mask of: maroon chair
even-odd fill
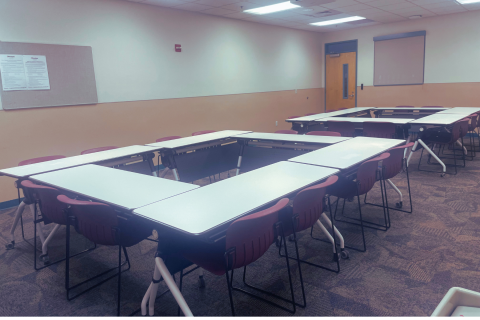
[[[192,136],[202,135],[204,134],[213,133],[217,131],[211,130],[203,130],[205,131],[200,131],[192,133]]]
[[[286,119],[292,119],[300,117],[301,116],[290,116]]]
[[[262,257],[272,244],[276,242],[279,236],[282,240],[284,245],[286,245],[282,224],[279,220],[279,211],[283,209],[288,205],[289,199],[285,198],[279,201],[273,206],[269,208],[236,220],[229,226],[224,237],[212,244],[196,240],[187,240],[179,246],[179,250],[184,258],[212,273],[219,276],[225,274],[229,293],[232,315],[235,315],[232,292],[233,290],[243,292],[247,294],[291,313],[296,311],[293,289],[290,271],[289,259],[285,258],[289,277],[291,300],[286,299],[277,295],[260,289],[247,284],[246,279],[246,272],[247,266]],[[248,287],[290,303],[291,303],[294,309],[288,309],[273,302],[257,296],[252,293],[233,286],[232,285],[234,269],[244,268],[243,278],[244,284]]]
[[[340,177],[337,183],[334,184],[326,190],[329,195],[337,197],[334,215],[335,220],[338,221],[360,226],[363,240],[363,249],[359,249],[351,246],[344,246],[364,253],[366,250],[366,245],[364,233],[364,227],[385,231],[390,227],[390,223],[388,215],[388,201],[386,204],[383,192],[384,188],[384,182],[378,169],[379,162],[386,159],[391,155],[388,153],[383,153],[382,155],[364,162],[358,167],[355,180],[351,180],[344,177]],[[379,224],[363,220],[360,200],[360,196],[365,194],[370,191],[379,179],[381,190],[384,215],[384,224]],[[357,197],[359,214],[359,219],[349,218],[346,220],[341,220],[336,218],[339,200],[344,199],[342,210],[342,216],[344,211],[346,199],[349,199]]]
[[[36,184],[29,180],[22,180],[21,186],[27,199],[36,203],[34,216],[37,216],[37,204],[40,209],[42,218],[34,220],[34,242],[35,246],[34,253],[34,266],[35,270],[40,270],[48,266],[66,260],[63,258],[51,263],[48,254],[48,244],[61,225],[67,225],[67,219],[65,211],[66,206],[58,202],[56,198],[61,193],[57,189],[50,187]],[[37,268],[37,256],[36,242],[37,230],[36,225],[42,221],[46,224],[54,222],[55,226],[42,244],[42,255],[39,256],[44,265],[43,267]],[[90,250],[90,249],[82,252],[80,254]]]
[[[389,209],[400,211],[408,213],[413,213],[413,206],[412,202],[408,168],[405,156],[404,158],[406,148],[407,149],[413,147],[414,141],[409,143],[401,146],[395,147],[389,150],[390,155],[387,159],[383,160],[382,166],[383,172],[383,179],[398,193],[400,197],[400,201],[396,203],[396,207],[389,207]],[[407,179],[407,184],[409,196],[410,204],[410,211],[402,210],[403,204],[403,196],[401,192],[390,179],[395,177],[403,170],[405,170]],[[382,206],[375,204],[367,202],[367,193],[365,196],[364,203],[376,206]]]
[[[467,159],[473,161],[473,159],[476,155],[475,138],[476,133],[475,130],[477,128],[479,115],[475,113],[467,117],[470,119],[468,128],[468,132],[470,133],[469,137],[469,141],[470,153],[470,159]]]
[[[282,134],[298,134],[298,131],[292,130],[277,130],[279,131],[275,131],[275,133]]]
[[[353,122],[337,121],[333,121],[333,120],[327,122],[328,131],[331,131],[340,133],[342,137],[354,137],[355,135],[355,125]]]
[[[315,115],[319,113],[308,113],[303,116],[306,116]]]
[[[343,110],[347,110],[349,108],[342,108],[338,109],[338,111]]]
[[[155,141],[157,142],[161,142],[173,140],[183,138],[180,136],[169,136],[161,138],[160,138]]]
[[[93,153],[104,151],[115,149],[119,148],[115,146],[104,146],[106,147],[101,147],[89,149],[85,150],[81,152],[81,155]]]
[[[363,123],[363,135],[366,137],[384,138],[391,139],[395,138],[396,132],[396,127],[394,123],[388,122],[379,122],[367,121]]]
[[[341,134],[339,132],[325,131],[311,131],[305,134],[308,135],[325,136],[334,136],[341,137]]]
[[[422,106],[422,108],[443,108],[443,106]]]
[[[338,176],[331,176],[325,182],[305,189],[299,192],[293,199],[293,205],[288,207],[280,212],[280,218],[284,226],[284,233],[286,237],[292,235],[296,250],[296,256],[295,260],[323,269],[338,273],[340,269],[336,246],[336,237],[333,232],[334,228],[332,212],[329,205],[331,220],[324,214],[327,197],[325,197],[327,188],[338,181]],[[334,258],[337,263],[337,270],[329,268],[304,260],[300,260],[297,239],[297,233],[305,230],[312,229],[317,224],[323,229],[325,229],[319,219],[322,217],[327,220],[327,224],[331,224],[333,234],[329,237],[332,241]],[[300,264],[299,265],[300,278],[302,279]],[[279,252],[280,254],[282,246],[280,244]],[[345,251],[343,247],[341,251]],[[305,294],[304,296],[304,304],[305,302]]]
[[[61,155],[52,155],[54,156],[49,156],[34,158],[26,160],[24,160],[18,163],[18,166],[22,166],[32,164],[38,163],[55,160],[59,159],[66,158],[65,156]]]
[[[11,250],[15,248],[15,238],[14,233],[19,221],[21,226],[22,237],[25,242],[33,246],[35,246],[27,240],[25,238],[23,223],[23,217],[22,217],[25,206],[29,205],[33,214],[34,208],[35,200],[30,201],[26,196],[22,202],[20,195],[20,180],[16,180],[15,185],[17,188],[17,193],[19,205],[17,209],[15,214],[13,223],[10,231],[11,241],[5,245],[7,250]],[[22,161],[18,163],[18,166],[22,166],[60,159],[65,158],[65,156],[59,155],[54,155],[52,156],[48,156],[35,158]],[[43,233],[41,229],[41,225],[36,225],[40,229],[39,233],[42,244],[44,242],[44,238]],[[34,220],[38,219],[34,215]]]
[[[454,175],[456,175],[458,171],[457,167],[457,157],[455,143],[460,139],[463,147],[463,137],[468,133],[469,119],[465,118],[458,121],[448,128],[437,128],[439,127],[429,128],[421,133],[421,139],[428,145],[433,146],[431,151],[435,152],[435,146],[439,146],[439,150],[437,156],[441,158],[440,154],[443,148],[443,155],[444,153],[445,146],[452,146],[453,154],[445,154],[448,156],[454,156],[452,157],[444,157],[442,158],[453,159],[455,164],[445,164],[446,167],[454,167],[455,169]],[[420,168],[424,150],[423,147],[418,164],[418,170],[421,171],[441,173],[442,178],[447,173],[452,174],[448,172],[427,170]],[[465,157],[462,146],[461,152],[463,163],[460,167],[465,167],[466,164]],[[427,162],[428,164],[439,165],[438,163],[431,163],[431,156],[429,153]]]
[[[68,213],[70,218],[67,222],[67,246],[66,269],[65,286],[67,290],[67,299],[70,301],[96,287],[115,277],[118,277],[117,306],[117,316],[120,316],[121,278],[121,273],[130,269],[130,262],[126,248],[137,244],[148,237],[151,233],[151,229],[125,217],[119,218],[111,206],[101,203],[86,201],[75,200],[63,195],[57,195],[57,202],[68,208]],[[94,243],[109,246],[118,246],[118,266],[103,272],[91,278],[72,286],[70,286],[70,251],[70,224],[74,225],[76,230],[86,238]],[[115,274],[95,284],[70,298],[70,291],[92,280],[105,275],[114,270],[118,270]],[[122,264],[122,249],[126,260]],[[122,271],[122,266],[128,264],[128,268]]]

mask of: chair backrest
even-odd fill
[[[349,108],[342,108],[338,109],[338,111],[341,110],[347,110]]]
[[[200,131],[192,133],[192,136],[202,135],[204,134],[213,133],[217,131],[211,130],[203,130],[205,131]]]
[[[278,212],[290,203],[288,198],[283,198],[271,207],[253,214],[246,216],[235,221],[228,228],[226,234],[226,250],[235,249],[234,254],[230,255],[229,260],[230,269],[234,269],[242,267],[254,262],[264,254],[275,241],[278,235],[275,225],[279,220]]]
[[[48,156],[35,158],[24,160],[18,163],[18,166],[22,166],[32,164],[49,161],[59,159],[66,158],[65,156],[61,155],[54,155],[52,156]]]
[[[183,138],[180,136],[168,136],[166,137],[160,138],[155,141],[158,142],[162,142],[172,140]]]
[[[338,177],[334,175],[330,177],[324,182],[302,190],[295,197],[293,201],[293,214],[298,216],[295,227],[295,231],[298,232],[312,227],[320,217],[324,210],[324,197],[328,186],[332,185],[338,181]]]
[[[93,153],[104,151],[115,149],[119,148],[115,146],[104,146],[106,147],[101,147],[89,149],[85,150],[81,152],[81,155]]]
[[[390,179],[396,176],[403,168],[404,150],[413,146],[415,142],[410,142],[410,143],[390,149],[388,152],[391,156],[383,160],[384,174],[384,179]]]
[[[327,131],[311,131],[307,133],[306,134],[306,135],[310,135],[325,136],[336,136],[341,137],[341,134],[339,132]]]
[[[464,118],[459,121],[458,121],[460,128],[460,138],[465,136],[468,133],[469,129],[469,125],[470,119],[471,118],[468,117]]]
[[[298,134],[298,132],[294,130],[277,130],[279,131],[275,131],[275,133],[282,134]]]
[[[286,119],[291,119],[301,117],[299,116],[290,116]]]
[[[53,223],[65,225],[66,223],[65,205],[57,201],[57,196],[60,195],[60,191],[54,188],[46,186],[36,184],[29,180],[24,180],[20,182],[24,192],[25,196],[31,197],[36,200],[38,200],[40,209],[42,216]]]
[[[354,137],[355,133],[355,125],[353,122],[337,121],[327,121],[328,131],[338,132],[344,137]]]
[[[388,122],[371,122],[367,121],[363,123],[363,134],[367,137],[386,138],[390,139],[395,138],[395,129],[396,127],[394,123]]]
[[[422,108],[443,108],[443,106],[422,106]]]
[[[409,106],[404,105],[400,106],[396,106],[396,108],[416,108],[413,106]]]
[[[76,217],[78,231],[89,240],[95,243],[103,245],[119,245],[119,239],[117,239],[115,230],[118,226],[118,218],[116,213],[109,205],[95,202],[75,200],[63,195],[58,195],[56,200],[66,206],[70,206],[70,214]]]
[[[476,113],[469,116],[470,120],[469,127],[469,131],[475,131],[473,130],[477,127],[478,117],[480,117]]]
[[[359,195],[363,195],[371,190],[377,180],[378,163],[388,158],[391,155],[388,153],[384,153],[379,156],[375,158],[368,160],[361,164],[357,171],[357,181],[359,185],[358,192]]]
[[[308,113],[303,116],[308,116],[318,114],[316,113]]]

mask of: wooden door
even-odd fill
[[[343,109],[344,108],[354,108],[356,104],[356,52],[345,53],[326,55],[326,111]]]

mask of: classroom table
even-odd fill
[[[287,161],[326,167],[335,168],[344,171],[349,170],[353,168],[367,160],[386,152],[390,149],[405,143],[405,140],[397,139],[372,138],[368,137],[356,137],[349,140],[320,149],[288,160]]]
[[[211,184],[195,190],[133,210],[133,213],[155,223],[174,230],[183,235],[197,237],[199,241],[213,241],[223,236],[230,223],[239,218],[257,211],[307,187],[320,182],[339,171],[335,169],[297,163],[282,161],[253,171]],[[146,305],[149,300],[149,313],[153,316],[154,303],[158,287],[158,283],[151,282],[142,302],[142,316],[147,314]],[[161,248],[159,243],[159,253],[156,259],[156,266],[153,279],[158,280],[161,274],[156,269],[164,269],[162,264],[161,253],[166,248]],[[174,296],[182,309],[189,309],[180,293],[175,292]]]
[[[474,113],[480,112],[480,108],[472,107],[457,107],[453,108],[447,109],[438,113],[444,114],[448,113],[449,114],[453,113],[458,114],[463,114],[464,116],[468,116]]]
[[[360,107],[362,108],[351,108],[343,110],[339,110],[330,112],[326,112],[314,115],[299,117],[298,118],[286,119],[286,122],[292,123],[292,130],[296,130],[300,133],[305,133],[309,131],[319,130],[323,129],[315,122],[315,120],[328,117],[341,116],[369,117],[370,117],[370,110],[375,109],[373,108]]]
[[[78,167],[31,176],[33,181],[49,185],[58,189],[65,190],[80,195],[89,199],[106,203],[126,214],[135,216],[133,210],[168,198],[187,193],[200,187],[194,185],[185,183],[161,178],[94,165],[87,165]],[[191,315],[190,310],[183,308],[186,304],[169,270],[162,259],[158,258],[162,261],[155,261],[162,266],[156,270],[156,275],[155,279],[159,279],[161,275],[170,290],[175,297],[184,312],[185,315]],[[164,212],[171,216],[173,212]],[[152,230],[156,227],[152,224]],[[152,234],[158,234],[155,230]]]
[[[377,107],[372,110],[376,118],[406,118],[415,119],[437,113],[437,112],[441,112],[448,109],[443,107],[427,108],[418,108],[414,107],[408,108],[399,108]]]
[[[75,156],[44,162],[9,168],[0,170],[0,176],[2,175],[20,179],[24,179],[32,175],[59,170],[82,165],[95,163],[106,166],[117,166],[138,161],[141,160],[148,163],[151,170],[151,174],[156,174],[152,160],[154,151],[158,150],[158,148],[147,146],[135,145],[126,147],[114,149],[93,153]]]
[[[190,182],[236,168],[239,149],[239,145],[235,143],[237,136],[251,132],[252,131],[227,130],[222,131],[161,142],[148,144],[148,146],[158,149],[162,160],[162,164],[172,170],[174,176],[177,181]]]
[[[152,159],[154,156],[154,152],[159,148],[137,145],[126,147],[70,157],[44,162],[21,166],[14,167],[0,170],[0,175],[16,178],[18,179],[15,184],[18,190],[20,185],[20,181],[26,179],[32,175],[55,171],[87,164],[93,163],[105,166],[115,166],[119,169],[141,173],[156,175],[156,171],[153,165]],[[21,218],[26,205],[23,201],[20,203],[20,192],[18,191],[19,205],[16,211],[14,221],[11,228],[11,242],[7,246],[15,246],[15,239],[14,235],[17,224]],[[40,223],[38,224],[40,240],[43,245],[45,241]],[[30,204],[30,208],[34,213],[34,204]],[[23,223],[22,225],[22,237],[23,235]],[[24,238],[25,241],[29,242]]]
[[[415,125],[445,126],[447,126],[465,118],[465,113],[438,113],[432,115],[415,120],[409,123]],[[445,176],[446,172],[446,167],[445,163],[441,161],[437,155],[427,146],[420,136],[416,141],[409,156],[407,160],[407,166],[409,162],[413,152],[415,151],[419,144],[424,147],[424,149],[442,166],[442,170],[441,177]],[[422,132],[426,129],[422,126],[419,130]],[[466,155],[466,151],[463,145],[462,146],[463,149]]]
[[[92,164],[89,164],[51,172],[31,176],[29,179],[35,182],[73,193],[89,199],[106,203],[124,211],[131,211],[137,208],[189,191],[199,188],[199,186],[171,180],[158,178],[153,176],[140,174]]]
[[[256,169],[280,161],[285,161],[293,157],[333,144],[348,140],[350,137],[321,136],[311,135],[299,135],[287,134],[269,133],[253,132],[236,136],[237,142],[240,146],[236,174],[238,175],[241,169],[244,172]]]
[[[356,124],[355,130],[363,130],[363,123],[368,122],[383,122],[381,123],[387,122],[395,124],[397,128],[396,133],[397,138],[402,138],[402,136],[408,139],[407,144],[410,138],[408,131],[410,127],[409,123],[414,119],[394,118],[365,118],[343,117],[333,117],[331,118],[324,118],[316,120],[316,122],[320,122],[324,124],[329,121],[338,121],[351,122]]]

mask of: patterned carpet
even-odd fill
[[[413,214],[391,211],[392,227],[386,232],[366,229],[367,253],[350,250],[350,259],[341,261],[341,272],[337,274],[302,264],[307,296],[307,308],[297,308],[296,316],[429,316],[448,290],[453,285],[480,292],[480,223],[479,198],[480,157],[468,163],[456,176],[450,175],[442,178],[437,174],[417,171],[418,151],[412,158],[410,173],[414,209]],[[9,230],[15,209],[0,210],[0,316],[113,316],[116,312],[116,281],[112,280],[72,301],[66,301],[64,285],[65,266],[63,262],[37,272],[33,268],[33,248],[21,240],[20,228],[16,233],[17,244],[14,250],[6,251],[3,246],[9,239]],[[129,249],[132,268],[123,274],[122,315],[128,315],[138,307],[152,276],[155,244],[147,240]],[[203,290],[198,288],[196,271],[184,279],[183,293],[195,316],[230,316],[230,309],[225,278],[205,273],[206,286]],[[279,257],[276,246],[272,246],[264,257],[249,267],[249,281],[261,287],[288,296],[288,287],[285,260]],[[72,260],[72,283],[116,265],[117,249],[100,247],[95,250]],[[286,316],[290,314],[238,292],[233,293],[238,316]],[[304,231],[299,242],[301,257],[333,267],[330,245],[311,239],[309,232]],[[155,314],[161,316],[174,316],[178,314],[174,298],[168,293],[157,300]],[[50,250],[51,261],[64,255],[64,227],[55,237]],[[338,223],[337,227],[344,235],[348,244],[359,244],[359,233],[355,228]],[[362,211],[366,219],[377,219],[383,214],[380,208],[365,205]],[[26,239],[34,238],[30,211],[26,209],[24,215]],[[75,251],[91,245],[79,235],[74,235]],[[300,298],[298,268],[292,260],[296,297]],[[405,173],[392,179],[406,195]],[[346,203],[345,214],[355,214],[357,201]],[[399,197],[389,188],[389,199],[392,204]],[[235,278],[236,285],[242,286],[241,272],[237,271]],[[379,189],[376,185],[371,200],[379,200]],[[165,289],[165,284],[161,283],[159,292]],[[315,229],[314,234],[320,236],[319,230]],[[288,249],[293,253],[291,242]],[[408,206],[408,199],[403,203]]]

